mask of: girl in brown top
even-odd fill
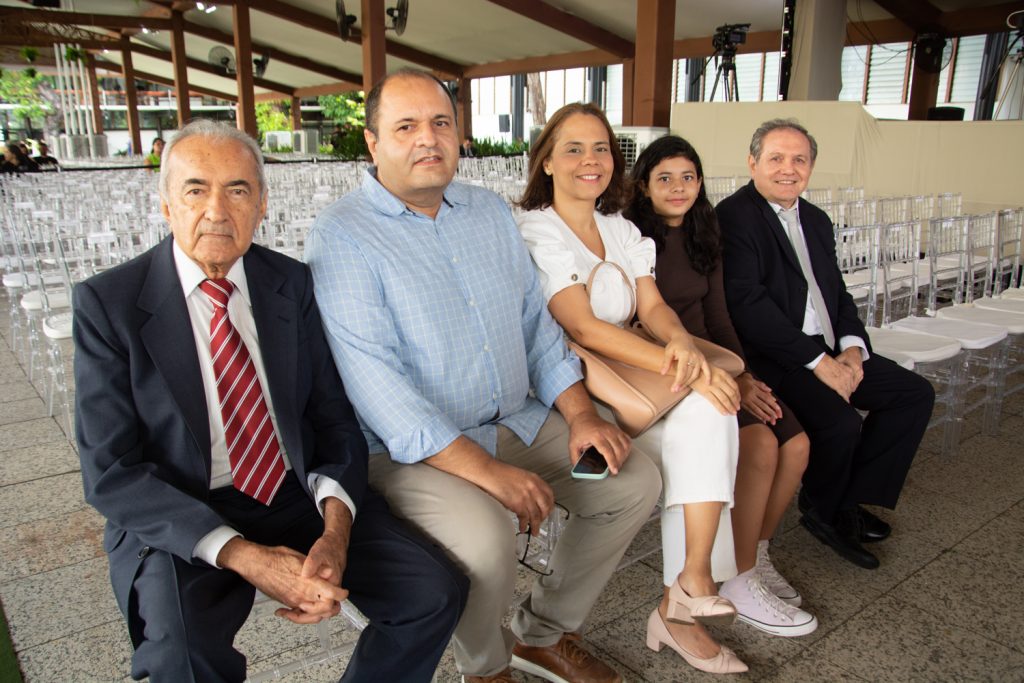
[[[740,619],[767,633],[783,636],[805,635],[817,629],[816,618],[799,608],[801,596],[774,568],[768,556],[768,542],[795,494],[808,460],[809,441],[794,416],[766,385],[746,371],[736,379],[741,393],[739,454],[732,521],[738,575],[722,584],[719,594],[734,602]],[[742,349],[727,311],[723,287],[720,233],[715,214],[705,192],[701,160],[690,143],[676,136],[667,136],[653,142],[640,155],[631,173],[636,188],[631,205],[623,213],[656,243],[656,284],[666,303],[674,309],[688,332],[725,347],[743,357]]]

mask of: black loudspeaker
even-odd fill
[[[511,122],[509,114],[499,114],[499,132],[506,133],[511,132]]]
[[[930,107],[927,114],[927,120],[952,121],[964,121],[965,110],[960,107],[942,106]]]

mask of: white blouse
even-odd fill
[[[636,280],[641,277],[654,277],[656,250],[652,240],[642,236],[638,228],[620,214],[606,215],[595,212],[594,216],[605,250],[605,260],[617,264],[626,274],[630,281],[627,285],[618,270],[608,265],[600,267],[594,277],[590,299],[594,315],[605,322],[621,326],[627,322],[636,288]],[[575,284],[585,285],[593,269],[603,262],[576,235],[551,206],[545,209],[525,212],[516,217],[518,226],[538,269],[540,282],[547,301],[560,291]]]

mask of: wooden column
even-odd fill
[[[460,142],[467,137],[472,139],[472,109],[471,78],[460,78],[457,82],[458,93],[457,94],[457,116],[460,138]]]
[[[634,126],[634,60],[628,59],[623,61],[622,78],[622,126]]]
[[[87,53],[86,58],[86,69],[92,104],[92,114],[95,134],[100,135],[104,134],[102,111],[100,104],[98,83],[95,64],[95,58],[91,53]]]
[[[367,94],[378,81],[382,79],[386,73],[385,30],[385,5],[384,0],[361,0],[361,18],[363,70],[363,90]]]
[[[290,109],[291,113],[291,126],[293,131],[297,131],[301,130],[301,109],[300,98],[296,96],[292,96]]]
[[[909,96],[908,120],[926,120],[929,108],[936,106],[937,100],[939,77],[939,73],[929,73],[920,68],[915,56],[913,67],[913,74]]]
[[[669,125],[671,101],[671,88],[665,86],[670,83],[674,44],[675,0],[638,0],[637,5],[635,61],[633,79],[633,105],[632,112],[633,126],[660,126],[665,127]]]
[[[236,126],[257,140],[258,134],[255,112],[251,34],[249,9],[247,0],[235,0],[232,10],[233,15],[234,43],[236,62],[236,77],[238,101],[236,112]]]
[[[174,77],[174,85],[177,103],[178,125],[180,129],[191,119],[187,70],[187,56],[184,43],[183,14],[180,10],[172,10],[171,16],[172,28],[171,48]]]
[[[131,150],[133,155],[140,155],[146,153],[142,148],[140,131],[138,105],[138,98],[135,83],[135,78],[129,37],[125,36],[121,38],[121,47],[123,74],[125,85],[127,111],[126,118],[131,140]]]

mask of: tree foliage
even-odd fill
[[[255,112],[258,130],[262,139],[264,133],[274,131],[291,131],[290,116],[290,103],[284,100],[278,101],[260,102],[255,105]]]
[[[345,127],[352,126],[365,127],[365,114],[364,95],[362,91],[353,91],[336,95],[326,95],[318,97],[318,103],[322,109],[324,119],[333,121]]]
[[[18,118],[28,117],[39,120],[43,119],[52,112],[50,105],[40,93],[40,86],[46,86],[45,77],[38,74],[33,70],[26,69],[19,71],[6,69],[0,77],[0,101],[16,105],[12,114]]]

